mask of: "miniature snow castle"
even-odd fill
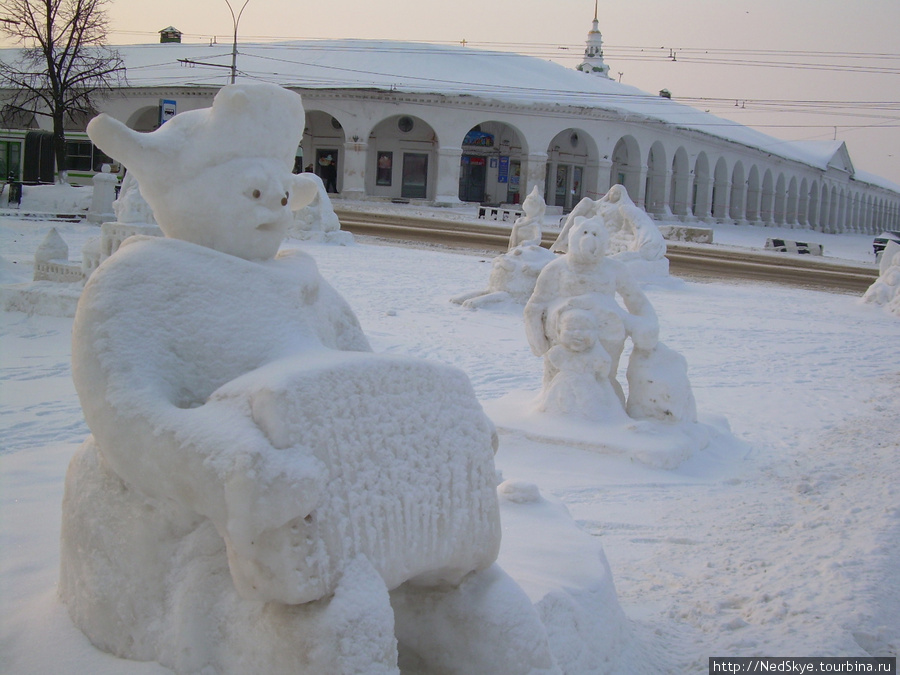
[[[312,258],[300,252],[276,255],[294,211],[313,201],[318,185],[291,170],[305,115],[298,95],[270,84],[225,86],[210,109],[181,113],[151,134],[138,134],[103,114],[87,127],[93,142],[133,172],[166,238],[133,236],[89,278],[80,300],[73,330],[73,377],[91,434],[70,462],[63,505],[60,593],[75,623],[97,647],[124,658],[157,661],[178,673],[361,675],[409,673],[557,674],[546,632],[525,593],[496,564],[500,533],[494,462],[495,434],[465,375],[454,368],[402,357],[373,354],[351,308],[320,275]]]

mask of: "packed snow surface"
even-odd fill
[[[900,571],[896,563],[900,539],[900,490],[893,481],[900,467],[900,324],[895,316],[854,296],[753,284],[684,282],[675,278],[643,286],[665,330],[665,343],[685,356],[700,419],[723,433],[677,468],[666,470],[570,444],[555,444],[502,432],[496,462],[504,480],[499,489],[504,536],[499,562],[535,604],[564,673],[706,672],[709,655],[896,655],[900,641]],[[5,609],[0,624],[0,671],[12,673],[167,673],[158,664],[123,661],[95,649],[73,625],[57,596],[61,499],[65,467],[88,433],[70,376],[72,319],[4,312],[0,323],[3,433],[0,460],[0,595]],[[541,364],[528,349],[520,304],[504,303],[472,312],[448,301],[462,289],[484,287],[490,273],[490,256],[390,246],[364,238],[352,246],[331,246],[288,240],[283,249],[301,248],[313,256],[322,274],[349,303],[376,353],[421,357],[463,369],[486,409],[509,394],[536,395],[541,389]],[[8,216],[0,220],[3,283],[30,281],[34,251],[54,225],[74,252],[98,229],[86,224],[30,221]],[[833,236],[803,232],[803,237],[825,243],[827,256],[872,263],[870,236]],[[772,228],[724,228],[715,235],[720,243],[761,247]],[[557,589],[581,588],[577,603]],[[353,571],[363,584],[367,570]]]

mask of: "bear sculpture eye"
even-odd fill
[[[281,204],[285,207],[288,203],[289,197],[289,193],[287,191],[282,199]]]
[[[257,199],[260,198],[261,194],[261,191],[258,189],[254,189],[252,193],[253,198]]]

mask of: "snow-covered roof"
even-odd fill
[[[606,78],[592,77],[554,62],[514,53],[482,50],[464,46],[406,42],[343,39],[238,44],[238,76],[306,89],[372,89],[426,94],[467,95],[519,104],[538,104],[600,108],[648,118],[731,141],[825,170],[839,149],[816,143],[781,140],[734,122]],[[128,83],[133,87],[184,86],[222,86],[230,80],[232,44],[196,44],[168,43],[117,47],[127,66]],[[865,181],[897,191],[900,187],[886,180],[866,173]],[[198,62],[191,67],[184,60]]]

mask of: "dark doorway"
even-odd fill
[[[55,183],[55,160],[53,148],[53,136],[51,132],[39,131],[31,131],[26,134],[25,143],[25,149],[23,161],[23,182],[28,184],[47,183]]]
[[[404,153],[403,157],[402,176],[401,197],[406,198],[410,198],[425,199],[427,192],[427,173],[428,155],[416,153]]]
[[[338,153],[337,149],[319,149],[316,153],[316,160],[315,173],[321,178],[327,192],[334,193],[338,193],[337,182],[338,171],[337,164]]]
[[[486,178],[486,157],[470,155],[463,155],[461,159],[461,163],[459,197],[461,201],[470,202],[482,202],[485,196]]]

